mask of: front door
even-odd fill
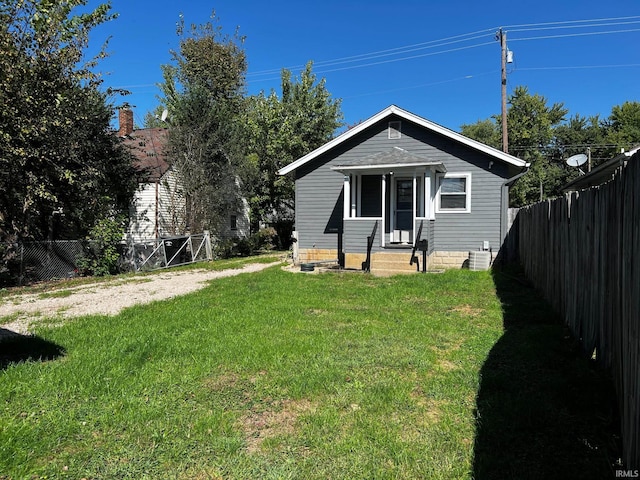
[[[395,182],[394,229],[393,242],[398,243],[411,243],[413,236],[413,179],[407,178],[397,178]]]

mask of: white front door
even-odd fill
[[[413,235],[413,178],[396,178],[394,182],[394,200],[393,205],[394,225],[392,242],[397,243],[412,243]]]

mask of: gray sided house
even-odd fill
[[[295,208],[296,262],[303,263],[336,259],[347,268],[361,268],[367,257],[368,237],[372,237],[369,264],[373,272],[416,271],[413,253],[421,259],[423,249],[426,253],[428,269],[461,267],[469,257],[470,251],[491,250],[495,258],[507,233],[508,197],[509,185],[527,169],[528,163],[392,105],[379,113],[280,170],[281,175],[292,174],[295,178]]]

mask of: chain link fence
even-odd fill
[[[11,285],[23,285],[50,280],[72,278],[82,274],[83,260],[96,254],[97,242],[76,240],[57,240],[52,241],[26,242],[4,246],[12,252],[8,264],[2,273],[4,283]],[[119,266],[120,271],[147,271],[209,260],[213,258],[210,233],[204,233],[185,236],[151,240],[135,243],[122,242],[119,246],[120,255]]]
[[[19,274],[18,285],[63,278],[70,278],[78,275],[78,260],[84,257],[84,247],[83,242],[75,240],[66,241],[54,241],[28,242],[19,244],[16,249],[16,260],[19,260]]]

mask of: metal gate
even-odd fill
[[[133,267],[136,272],[154,270],[204,261],[213,259],[210,233],[206,230],[203,234],[156,239],[133,244],[130,248],[130,256]]]

